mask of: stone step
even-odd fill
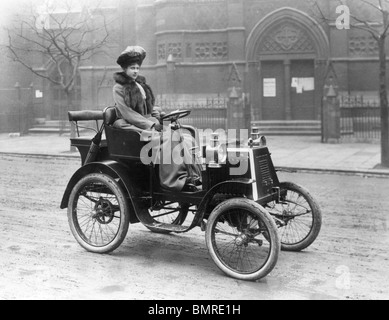
[[[259,131],[264,131],[262,130],[269,131],[291,131],[295,130],[300,131],[312,131],[321,130],[321,127],[315,126],[297,126],[293,127],[283,126],[261,126],[257,128],[259,128]]]
[[[29,130],[29,134],[65,134],[70,133],[71,127],[69,121],[57,120],[50,120],[40,119],[38,122],[37,120],[35,125],[30,129]]]
[[[61,128],[37,128],[36,127],[29,129],[28,133],[32,135],[37,134],[65,134],[70,133],[70,126],[69,128],[65,128],[61,130],[59,129]]]
[[[277,120],[270,120],[268,121],[256,121],[252,122],[252,128],[256,126],[259,130],[259,134],[264,135],[292,135],[299,136],[297,135],[312,136],[321,136],[321,122],[313,120],[291,120],[287,121]]]
[[[39,129],[53,129],[60,128],[60,125],[58,124],[54,125],[56,124],[47,124],[45,125],[34,125],[33,129],[34,128]],[[70,125],[68,124],[64,125],[63,124],[62,128],[70,128]]]
[[[254,121],[252,122],[252,126],[260,127],[269,126],[275,126],[292,127],[313,126],[317,127],[321,127],[321,122],[319,121],[313,121],[309,120],[305,121],[303,120],[289,121],[271,120],[268,120],[270,121]]]
[[[283,131],[261,131],[261,133],[259,134],[266,136],[321,136],[321,131],[300,131],[296,130],[290,131],[285,130]]]
[[[40,123],[36,124],[30,129],[29,130],[29,134],[33,135],[44,134],[69,134],[71,131],[71,125],[69,121],[64,121],[61,125],[61,121],[52,120],[50,121],[45,121],[45,123]],[[83,132],[88,131],[88,129],[80,127],[79,128],[79,132]],[[94,128],[96,127],[94,126],[90,126]]]

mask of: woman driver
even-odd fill
[[[139,76],[140,68],[146,56],[146,52],[142,47],[136,46],[126,47],[117,60],[117,62],[122,68],[124,72],[114,73],[114,79],[116,83],[113,88],[113,95],[119,120],[113,124],[117,127],[127,127],[131,125],[142,130],[155,130],[159,132],[163,131],[163,126],[160,122],[160,112],[154,106],[155,101],[153,93],[150,87],[145,83],[145,79]],[[174,160],[169,163],[161,163],[159,170],[159,175],[162,187],[174,191],[193,192],[198,191],[200,172],[195,164],[186,164],[182,161],[178,165]],[[162,150],[165,146],[174,147],[172,142],[165,141],[170,138],[162,134],[161,143]],[[188,171],[192,171],[190,175]]]

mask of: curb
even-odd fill
[[[384,171],[382,170],[377,170],[373,169],[369,170],[354,170],[342,169],[320,168],[305,168],[299,167],[279,166],[275,166],[276,171],[290,173],[301,173],[324,174],[349,175],[368,177],[385,178],[389,178],[389,169]],[[12,156],[21,157],[44,158],[49,158],[72,159],[80,159],[80,154],[41,154],[37,153],[33,154],[29,153],[2,152],[0,151],[0,155]]]
[[[370,170],[355,170],[341,169],[319,168],[304,168],[292,167],[288,167],[282,166],[284,167],[275,167],[277,171],[282,172],[295,173],[299,172],[304,173],[327,174],[348,175],[361,176],[366,177],[389,178],[389,170],[385,171],[375,170],[374,169]]]
[[[9,156],[23,157],[42,158],[59,158],[68,159],[66,158],[76,159],[81,158],[79,154],[62,154],[48,154],[30,153],[26,153],[6,152],[0,152],[0,155]]]

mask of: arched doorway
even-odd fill
[[[250,84],[248,89],[252,98],[252,113],[255,120],[319,120],[321,113],[321,91],[326,63],[329,57],[329,44],[327,36],[321,26],[313,19],[306,14],[293,8],[281,8],[264,17],[253,29],[247,41],[246,50]]]

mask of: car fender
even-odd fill
[[[60,208],[63,209],[67,208],[71,192],[76,184],[84,177],[89,174],[96,173],[100,173],[108,175],[116,179],[120,179],[124,186],[128,195],[129,200],[130,214],[130,222],[134,223],[138,222],[136,205],[133,198],[135,194],[134,183],[126,172],[126,168],[118,162],[114,161],[105,161],[101,162],[90,163],[82,167],[74,173],[67,186],[64,194],[62,200]]]
[[[195,216],[198,218],[193,220],[193,225],[198,225],[203,219],[207,211],[209,205],[213,199],[216,194],[221,192],[225,193],[229,193],[233,194],[236,193],[236,190],[243,191],[242,187],[248,187],[256,182],[251,179],[233,179],[235,180],[230,180],[219,183],[214,186],[206,193],[198,207],[198,214]],[[253,197],[249,195],[245,195],[250,199]]]

